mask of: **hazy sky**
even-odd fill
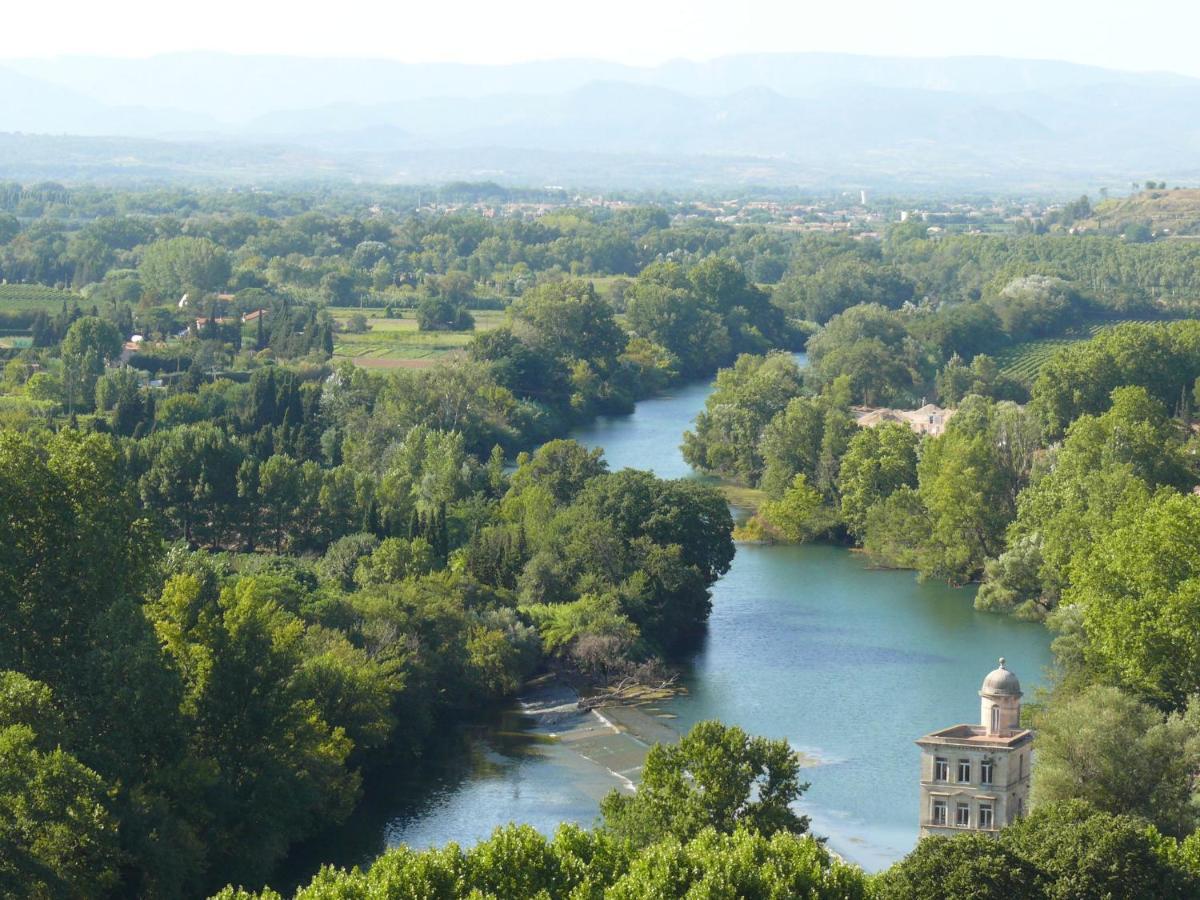
[[[60,0],[10,3],[4,14],[5,56],[50,56],[79,53],[118,56],[140,56],[180,50],[219,50],[242,53],[386,57],[416,62],[441,61],[507,62],[566,57],[591,57],[646,65],[677,57],[703,59],[736,52],[817,50],[910,56],[976,54],[1063,59],[1129,69],[1165,69],[1200,76],[1200,54],[1194,49],[1200,24],[1199,0],[1005,0],[686,0],[371,0],[209,0],[201,4],[151,0]]]

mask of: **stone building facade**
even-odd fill
[[[980,724],[960,724],[925,735],[915,743],[921,748],[920,813],[920,836],[957,834],[968,831],[991,834],[1023,815],[1028,807],[1034,733],[1020,727],[1020,683],[1001,657],[998,668],[987,675],[979,692],[981,703]]]

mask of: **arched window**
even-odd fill
[[[991,725],[990,730],[994,733],[998,733],[1000,729],[999,726],[999,709],[996,705],[991,708]]]

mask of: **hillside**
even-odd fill
[[[1126,198],[1102,202],[1095,207],[1093,218],[1087,224],[1102,230],[1122,230],[1129,225],[1144,224],[1154,235],[1200,236],[1200,189],[1181,189],[1145,190]]]

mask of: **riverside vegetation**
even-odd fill
[[[873,390],[905,396],[911,372],[860,372],[856,343],[874,341],[859,328],[839,330],[837,318],[809,341],[810,368],[802,371],[788,355],[746,356],[718,375],[715,390],[683,446],[692,464],[761,488],[767,497],[744,533],[800,541],[821,537],[860,545],[875,562],[960,584],[979,579],[978,608],[1042,620],[1054,631],[1057,666],[1051,689],[1030,708],[1029,722],[1039,733],[1031,819],[1007,830],[1000,845],[1044,815],[1077,828],[1097,811],[1149,824],[1158,834],[1194,841],[1200,821],[1195,775],[1200,768],[1200,670],[1194,665],[1200,610],[1194,602],[1200,541],[1200,468],[1191,410],[1200,397],[1200,321],[1123,324],[1061,349],[1046,362],[1024,406],[1010,400],[987,360],[977,356],[969,368],[952,359],[936,376],[936,389],[958,408],[940,436],[919,436],[895,422],[860,430],[853,426],[852,406]],[[965,895],[1003,896],[1014,887],[970,895],[965,886],[987,877],[997,845],[961,838],[957,848],[926,840],[890,875],[913,896],[956,896],[955,891],[924,893],[902,871],[954,880],[951,856],[961,854]],[[1109,889],[1065,890],[1056,896],[1157,896],[1170,890],[1120,879]],[[885,310],[859,307],[860,321],[884,319]]]
[[[261,887],[290,845],[350,812],[371,766],[417,758],[434,728],[510,694],[538,669],[561,668],[594,685],[653,668],[695,646],[709,616],[709,588],[733,560],[731,513],[715,488],[607,467],[601,454],[556,437],[599,414],[619,412],[674,381],[730,365],[685,447],[690,461],[766,490],[765,522],[788,537],[848,536],[884,560],[958,582],[986,575],[981,603],[1049,616],[1060,632],[1061,687],[1041,712],[1040,810],[993,845],[930,841],[876,881],[829,857],[789,807],[802,791],[791,751],[713,723],[652,757],[639,795],[606,801],[598,830],[563,829],[552,841],[515,826],[472,850],[396,851],[366,873],[323,872],[303,896],[419,893],[435,896],[605,895],[930,896],[921,885],[982,880],[999,897],[1018,881],[1066,897],[1077,867],[1099,896],[1188,895],[1197,873],[1191,781],[1198,757],[1189,540],[1200,520],[1187,491],[1195,476],[1188,421],[1200,336],[1194,322],[1119,326],[1052,358],[1032,387],[1003,376],[985,353],[1095,317],[1185,311],[1197,270],[1193,245],[1054,235],[934,239],[899,225],[880,242],[671,221],[661,210],[558,212],[533,221],[408,215],[314,194],[116,193],[43,185],[0,189],[0,310],[7,348],[0,398],[0,671],[0,884],[10,896],[201,896],[231,884]],[[500,321],[463,341],[464,352],[433,368],[375,373],[332,359],[349,307],[382,309],[414,306],[425,329],[472,328],[471,307],[499,306]],[[851,403],[906,400],[929,390],[960,407],[946,436],[924,442],[896,428],[856,432]],[[1086,779],[1074,765],[1087,734],[1078,700],[1101,690],[1110,732],[1131,735]],[[807,372],[784,355],[812,331]]]

